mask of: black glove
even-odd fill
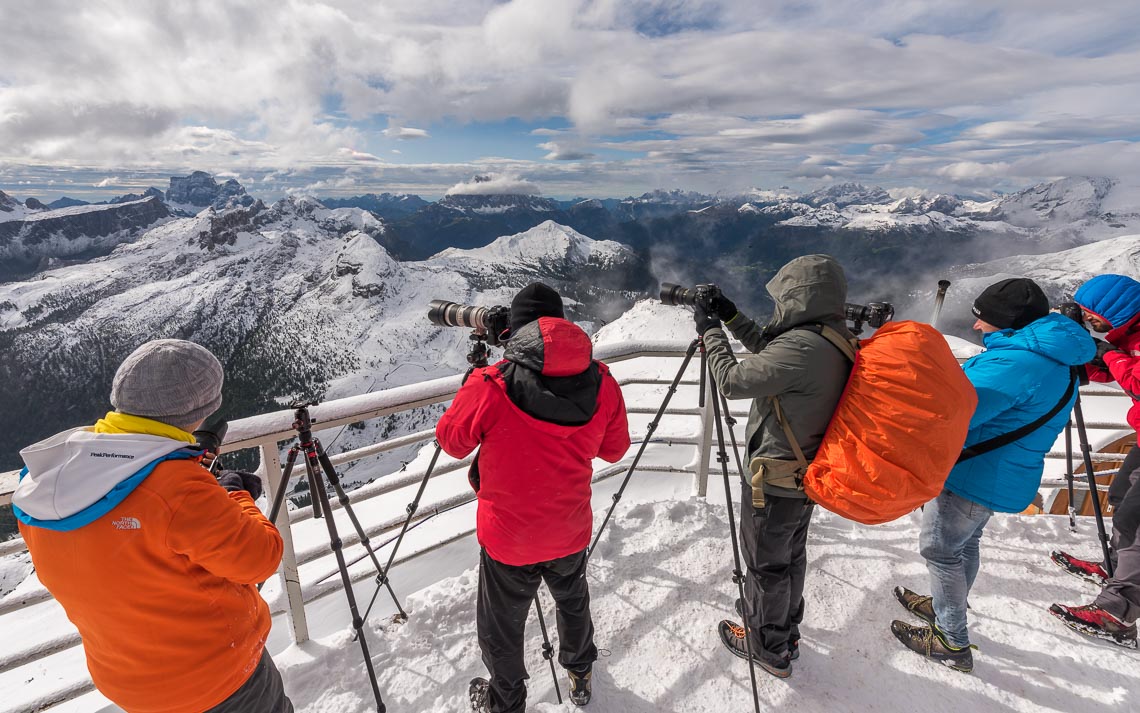
[[[254,501],[261,496],[263,488],[260,477],[252,473],[233,470],[223,470],[217,476],[218,483],[229,492],[246,491]]]
[[[1104,360],[1105,355],[1113,351],[1119,351],[1117,347],[1106,341],[1102,340],[1094,340],[1096,343],[1096,355],[1088,364],[1107,371],[1107,366]]]
[[[723,322],[727,322],[733,319],[738,313],[737,306],[729,299],[721,293],[714,302],[714,310],[718,318]]]
[[[721,327],[720,321],[715,312],[702,302],[698,301],[694,306],[694,318],[698,335],[703,336],[709,329]]]

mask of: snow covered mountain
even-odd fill
[[[167,221],[102,258],[41,273],[31,280],[0,284],[0,346],[6,354],[0,369],[12,399],[35,407],[35,420],[13,409],[0,416],[0,426],[18,443],[30,443],[57,429],[89,421],[104,411],[111,378],[119,361],[144,340],[167,337],[192,339],[209,347],[227,366],[226,409],[231,418],[277,409],[292,397],[336,398],[462,371],[466,366],[467,330],[435,327],[425,318],[429,302],[436,298],[471,304],[507,304],[519,287],[540,278],[566,294],[569,317],[590,324],[618,316],[633,300],[621,287],[643,268],[631,250],[614,243],[598,243],[552,222],[475,251],[449,250],[434,259],[400,263],[381,245],[387,228],[366,211],[352,208],[329,210],[312,199],[290,198],[269,206],[262,204]],[[433,419],[425,412],[402,422],[371,423],[366,430],[389,433],[423,427]],[[350,444],[358,430],[341,437],[338,446]],[[13,451],[1,466],[13,467]]]

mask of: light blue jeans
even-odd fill
[[[962,647],[969,645],[967,625],[967,600],[980,566],[979,544],[983,529],[994,512],[988,508],[944,489],[939,496],[925,505],[920,540],[920,553],[926,560],[931,581],[931,591],[937,626],[951,646]]]

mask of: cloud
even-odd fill
[[[446,195],[536,195],[542,193],[537,185],[527,180],[514,175],[506,175],[484,174],[475,177],[468,181],[458,183],[447,190]]]
[[[949,190],[960,180],[1021,184],[1036,179],[1027,172],[1089,165],[1088,157],[1104,156],[1107,171],[1140,174],[1122,160],[1140,140],[1140,37],[1134,2],[1104,0],[1091,9],[1055,0],[838,3],[831,2],[757,3],[752,0],[432,0],[415,3],[295,0],[285,5],[264,0],[219,5],[106,2],[84,4],[81,12],[64,0],[10,0],[0,22],[0,158],[13,180],[52,180],[60,171],[97,175],[155,170],[167,175],[199,168],[260,177],[277,172],[272,185],[300,188],[351,166],[370,168],[357,185],[383,189],[394,179],[438,193],[499,161],[560,194],[588,186],[599,192],[674,186],[707,190],[849,176],[908,186],[923,178]],[[394,164],[389,142],[446,136],[450,146],[480,145],[485,160],[438,164]],[[541,159],[528,141],[495,143],[507,131],[543,137]]]
[[[410,140],[431,138],[427,130],[408,127],[391,127],[387,129],[384,129],[381,133],[389,138],[401,140]]]
[[[104,188],[121,184],[121,179],[116,176],[111,177],[106,177],[91,185],[97,188]]]
[[[556,142],[539,143],[537,147],[548,152],[543,158],[547,160],[566,161],[574,161],[594,158],[596,154],[578,148],[568,147]]]

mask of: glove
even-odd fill
[[[1110,352],[1119,351],[1117,347],[1106,341],[1102,340],[1096,340],[1096,356],[1088,364],[1103,370],[1107,370],[1107,366],[1103,358]]]
[[[716,298],[714,305],[714,310],[716,315],[721,321],[726,322],[731,321],[738,313],[737,306],[730,300],[722,294]]]
[[[694,319],[698,336],[703,336],[709,329],[721,327],[720,321],[715,312],[712,312],[707,305],[699,302],[694,305]]]
[[[260,477],[252,473],[233,470],[223,470],[217,476],[218,483],[229,492],[246,491],[253,500],[257,500],[262,494],[263,489]]]

